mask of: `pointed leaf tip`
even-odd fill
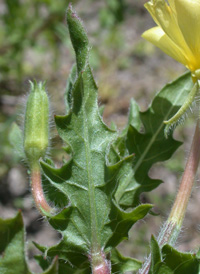
[[[73,47],[75,51],[76,56],[77,66],[78,73],[79,73],[84,70],[85,66],[87,63],[89,51],[89,43],[86,31],[82,24],[81,20],[76,13],[72,8],[72,4],[71,6],[70,4],[67,10],[67,22],[70,36]]]

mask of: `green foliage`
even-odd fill
[[[0,221],[0,251],[2,255],[0,259],[0,273],[4,274],[9,273],[9,274],[20,273],[29,273],[29,271],[27,265],[25,261],[24,242],[24,233],[22,217],[20,213],[19,212],[15,219],[1,220]]]
[[[168,245],[162,246],[164,247],[160,250],[159,246],[154,237],[152,237],[151,244],[151,270],[150,268],[149,274],[185,274],[189,273],[194,274],[198,274],[200,269],[200,261],[197,255],[196,254],[186,253],[182,253],[176,250],[172,247]]]
[[[160,264],[162,260],[161,258],[161,254],[159,246],[155,238],[153,237],[155,236],[152,236],[151,241],[151,265],[150,269],[149,274],[153,274],[156,273],[156,269],[157,265],[155,264],[159,263]],[[163,269],[162,267],[162,271],[164,271]]]
[[[86,32],[81,21],[70,5],[67,11],[67,20],[70,36],[76,57],[76,63],[73,67],[69,76],[65,94],[66,116],[55,116],[55,121],[58,132],[65,144],[65,150],[69,155],[70,159],[59,168],[55,168],[54,164],[48,159],[41,161],[45,194],[50,201],[56,206],[56,214],[43,212],[51,226],[61,234],[62,238],[57,245],[50,247],[45,247],[35,244],[42,254],[35,257],[45,274],[62,274],[89,274],[93,265],[93,257],[98,255],[104,261],[111,260],[112,273],[118,272],[122,274],[128,271],[136,271],[141,267],[141,263],[135,259],[123,257],[116,248],[119,243],[128,238],[129,231],[134,224],[145,217],[153,206],[149,204],[140,204],[140,194],[155,189],[162,181],[153,179],[148,174],[150,169],[155,163],[168,160],[181,144],[173,138],[172,133],[166,138],[164,134],[164,125],[163,121],[167,120],[177,112],[187,97],[193,84],[189,72],[165,87],[157,94],[146,112],[141,112],[135,101],[131,101],[128,123],[121,132],[109,127],[103,122],[102,111],[98,106],[98,91],[89,62],[89,55],[90,47]],[[1,273],[16,274],[30,274],[26,261],[24,247],[24,229],[20,212],[13,220],[0,220],[0,250],[2,254],[0,258],[0,267]],[[150,274],[172,273],[177,274],[190,272],[196,274],[199,268],[199,260],[197,256],[190,254],[182,254],[165,244],[161,251],[156,241],[152,236],[151,245],[152,252]],[[22,135],[20,129],[14,125],[9,139],[18,146],[22,145],[21,139]],[[14,2],[18,7],[18,0]],[[41,105],[40,98],[37,103]],[[39,110],[35,115],[40,115]],[[41,133],[37,131],[37,136]]]
[[[135,259],[122,256],[117,249],[113,249],[112,252],[112,262],[111,260],[112,266],[112,272],[115,273],[125,273],[127,271],[135,271],[139,269],[141,267],[142,263],[139,261]]]
[[[21,213],[19,212],[15,218],[6,220],[0,219],[0,274],[31,274],[26,262],[26,257],[24,247],[24,227]],[[52,264],[46,271],[40,274],[57,274],[57,259]]]
[[[114,145],[112,145],[112,161],[118,161],[127,155],[134,155],[134,165],[129,165],[126,169],[126,180],[124,176],[120,179],[119,186],[115,194],[115,198],[120,205],[126,208],[138,204],[140,192],[150,191],[157,187],[162,182],[159,180],[154,180],[149,177],[148,172],[154,163],[168,160],[181,144],[181,143],[173,139],[172,132],[166,140],[164,133],[164,126],[163,121],[172,116],[180,108],[190,91],[193,84],[189,72],[171,83],[166,85],[159,93],[157,93],[152,103],[147,111],[143,112],[139,112],[139,109],[136,103],[132,101],[130,109],[129,120],[129,125]]]
[[[103,123],[97,104],[97,88],[88,62],[89,46],[87,37],[83,27],[78,17],[70,7],[67,13],[67,20],[71,38],[76,55],[77,69],[73,68],[69,78],[65,97],[67,104],[67,116],[56,116],[55,120],[59,134],[70,149],[71,159],[58,170],[43,162],[42,165],[43,171],[51,187],[47,195],[51,196],[51,188],[54,192],[54,199],[58,200],[56,193],[62,193],[62,200],[66,208],[54,216],[48,216],[50,224],[63,235],[61,242],[56,246],[49,248],[44,248],[46,255],[52,258],[57,254],[60,259],[68,261],[76,269],[88,270],[87,258],[84,254],[91,254],[93,250],[104,249],[107,253],[128,237],[128,231],[136,221],[144,217],[152,206],[148,205],[138,205],[140,192],[152,190],[162,182],[149,178],[148,171],[155,162],[168,160],[181,143],[174,140],[171,135],[166,139],[164,135],[164,121],[178,109],[190,90],[192,83],[188,73],[174,82],[168,85],[156,96],[148,110],[144,113],[140,113],[137,104],[132,100],[128,124],[120,136]],[[124,211],[120,206],[132,208],[130,212]],[[75,251],[79,259],[73,260]],[[144,133],[140,133],[142,126]]]
[[[97,100],[97,89],[88,61],[88,43],[86,38],[86,34],[79,19],[70,7],[67,13],[67,19],[72,42],[75,50],[77,61],[77,78],[74,83],[70,79],[71,89],[66,90],[71,94],[66,96],[69,110],[67,116],[56,116],[55,120],[59,134],[69,147],[72,152],[71,159],[59,169],[52,167],[45,163],[41,163],[45,175],[55,190],[54,195],[56,200],[56,193],[60,192],[64,194],[66,208],[54,216],[48,216],[50,224],[63,235],[61,242],[56,246],[44,251],[49,256],[54,256],[58,254],[59,258],[63,258],[68,261],[75,267],[84,268],[87,257],[82,254],[90,254],[96,250],[105,249],[107,253],[120,242],[124,239],[128,237],[128,231],[136,221],[144,217],[152,206],[147,204],[138,206],[130,212],[126,212],[121,209],[112,198],[113,192],[118,183],[117,176],[120,171],[127,162],[132,163],[132,156],[117,163],[117,171],[115,166],[108,165],[106,156],[109,151],[110,144],[116,139],[117,134],[103,123],[98,107]],[[74,252],[76,252],[79,259],[74,260]],[[79,44],[81,48],[80,52],[78,49]]]

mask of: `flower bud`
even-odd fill
[[[26,107],[25,119],[24,132],[24,149],[25,153],[30,165],[38,161],[40,157],[44,157],[47,150],[48,145],[49,131],[48,127],[49,113],[49,102],[47,94],[45,90],[45,83],[38,83],[34,82],[34,83],[30,82],[31,86],[31,90],[27,100]]]

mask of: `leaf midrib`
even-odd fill
[[[87,98],[85,98],[84,93],[84,81],[82,77],[81,86],[81,95],[85,100],[83,103],[83,113],[84,133],[84,143],[85,149],[86,165],[86,169],[88,181],[88,194],[89,198],[90,214],[90,222],[91,228],[90,226],[91,234],[91,251],[95,253],[99,251],[100,247],[99,237],[97,220],[96,215],[95,191],[94,183],[91,170],[92,170],[91,156],[89,142],[89,135],[87,123],[88,120],[87,117],[85,106]]]

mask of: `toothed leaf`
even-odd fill
[[[172,132],[166,140],[164,133],[164,121],[177,112],[177,111],[183,103],[191,89],[193,84],[189,73],[186,73],[175,81],[165,86],[155,97],[148,110],[144,112],[140,112],[133,102],[130,109],[129,124],[121,138],[114,146],[114,148],[118,155],[124,154],[124,148],[119,147],[124,143],[124,147],[127,147],[126,156],[134,154],[134,163],[131,169],[125,173],[125,177],[123,176],[119,183],[119,186],[115,194],[115,198],[118,203],[125,208],[132,207],[138,204],[141,192],[146,192],[154,189],[162,182],[159,180],[151,179],[148,174],[151,167],[156,163],[168,160],[181,144],[172,137]],[[111,162],[119,161],[119,157],[114,157]],[[142,133],[140,127],[140,123],[143,124]]]
[[[95,248],[100,253],[102,249],[107,253],[120,242],[128,237],[128,231],[137,221],[141,219],[148,213],[152,206],[147,204],[138,206],[129,212],[126,212],[117,205],[113,198],[113,194],[118,185],[118,177],[123,170],[126,162],[132,166],[133,156],[125,158],[115,165],[110,164],[107,154],[113,141],[117,139],[117,133],[106,126],[103,121],[98,106],[98,100],[97,87],[93,77],[91,69],[88,63],[88,41],[80,20],[70,7],[67,13],[67,20],[72,43],[75,50],[77,62],[77,76],[75,82],[71,81],[69,106],[67,116],[56,116],[55,120],[58,132],[65,143],[70,147],[71,155],[71,159],[65,164],[61,168],[57,169],[46,163],[42,162],[41,165],[47,180],[47,185],[50,184],[51,188],[46,188],[47,193],[53,191],[55,201],[59,200],[55,197],[62,194],[62,203],[66,206],[56,216],[47,215],[50,224],[62,234],[62,240],[55,246],[46,249],[44,253],[50,258],[58,254],[60,260],[67,261],[67,268],[80,269],[85,272],[89,267],[88,258]],[[48,193],[48,197],[52,197],[52,193]]]

